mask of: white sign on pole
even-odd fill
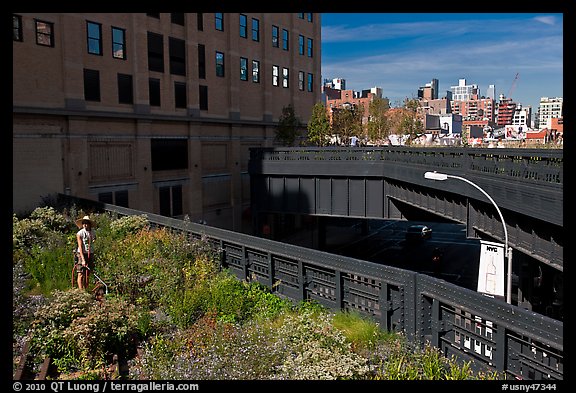
[[[499,297],[504,298],[504,283],[505,279],[504,264],[504,244],[480,240],[481,246],[478,282],[477,291],[493,297]]]

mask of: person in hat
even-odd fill
[[[76,224],[80,230],[76,234],[76,236],[78,247],[75,254],[75,266],[77,274],[77,281],[79,289],[87,289],[88,287],[90,271],[94,266],[94,249],[93,244],[95,239],[95,235],[92,229],[92,222],[89,216],[84,216],[83,218],[76,220]]]

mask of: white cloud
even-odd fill
[[[553,16],[539,16],[534,18],[536,21],[549,25],[555,25],[556,23],[556,18]]]

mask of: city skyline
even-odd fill
[[[377,87],[383,88],[383,96],[389,98],[393,107],[407,98],[416,98],[418,89],[433,79],[439,79],[439,98],[445,97],[451,86],[457,86],[460,79],[465,79],[468,85],[477,84],[481,96],[486,95],[489,85],[495,85],[495,99],[512,91],[511,97],[515,102],[531,106],[534,114],[542,97],[563,97],[563,13],[385,13],[322,13],[322,79],[343,78],[346,82],[346,89],[357,91]]]

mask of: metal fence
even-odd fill
[[[187,233],[193,239],[205,239],[220,251],[222,265],[243,280],[256,280],[270,288],[276,294],[298,301],[312,299],[334,310],[354,310],[379,322],[382,329],[405,334],[411,342],[421,344],[428,342],[448,356],[454,355],[460,361],[470,361],[474,370],[506,372],[507,378],[533,380],[563,380],[563,323],[533,312],[423,274],[256,237],[231,231],[112,205],[72,197],[60,194],[58,202],[79,207],[86,211],[107,212],[120,216],[145,214],[152,225]]]

